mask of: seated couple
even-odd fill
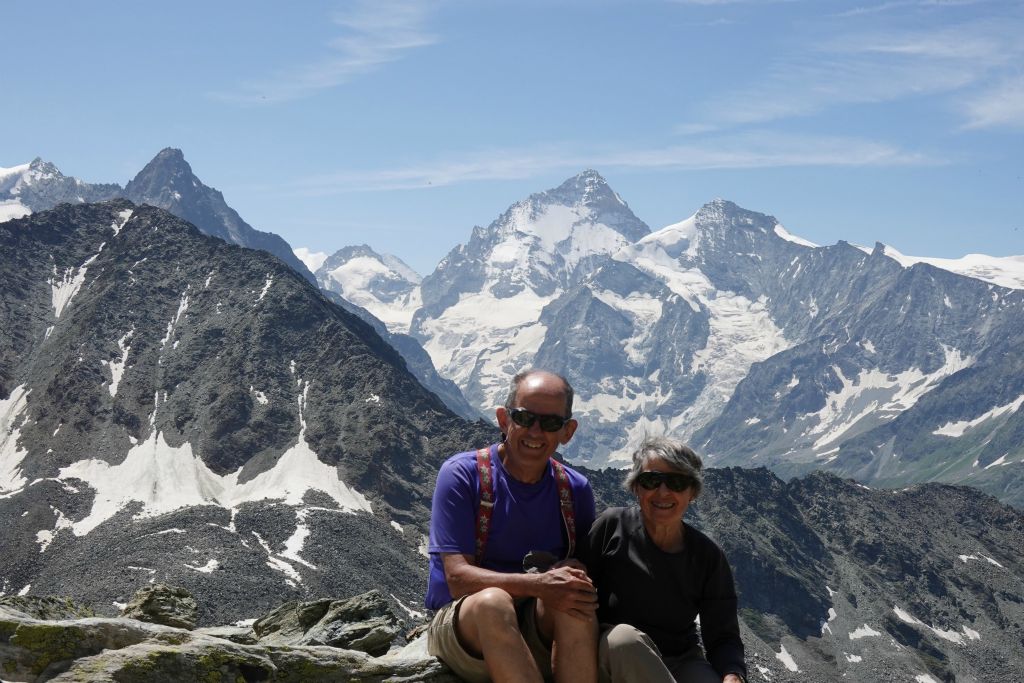
[[[688,447],[667,438],[649,438],[637,449],[625,485],[639,500],[639,507],[607,509],[596,521],[593,492],[584,476],[550,458],[559,445],[569,443],[578,425],[571,417],[573,391],[564,377],[533,369],[515,376],[507,401],[495,413],[505,440],[482,450],[450,457],[439,471],[433,501],[430,535],[430,571],[426,605],[435,612],[428,630],[428,651],[443,660],[465,681],[570,681],[742,683],[746,674],[736,612],[736,598],[731,571],[723,552],[707,537],[682,521],[683,514],[701,489],[701,461]],[[698,642],[696,621],[698,616],[706,657]]]

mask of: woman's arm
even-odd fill
[[[715,554],[708,558],[710,566],[699,607],[701,633],[708,660],[716,670],[723,675],[723,683],[741,683],[746,675],[744,647],[740,635],[737,611],[737,599],[731,569],[723,552],[714,545]]]

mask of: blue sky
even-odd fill
[[[279,233],[293,245],[329,252],[359,242],[396,255],[424,275],[476,225],[486,225],[514,202],[588,168],[596,168],[653,230],[681,220],[717,196],[777,217],[789,231],[820,244],[886,242],[906,254],[951,257],[973,252],[1024,255],[1024,2],[999,0],[544,0],[277,2],[66,2],[9,0],[2,5],[6,29],[0,44],[0,166],[13,166],[40,156],[84,181],[125,183],[163,147],[180,147],[196,173],[256,228]]]

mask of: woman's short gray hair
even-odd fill
[[[694,499],[701,493],[703,485],[702,469],[703,465],[701,458],[690,448],[681,441],[662,436],[645,437],[645,438],[633,453],[632,458],[632,468],[625,480],[624,487],[629,491],[635,493],[637,484],[636,480],[643,471],[649,461],[653,459],[662,459],[674,470],[690,478]]]

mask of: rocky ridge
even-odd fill
[[[417,605],[425,572],[417,550],[424,541],[434,474],[444,457],[464,447],[492,441],[494,428],[459,419],[410,375],[402,359],[372,328],[334,304],[282,262],[264,252],[226,245],[162,210],[119,200],[104,204],[69,205],[0,224],[0,240],[12,247],[0,273],[0,518],[9,521],[0,543],[0,593],[70,594],[89,602],[121,602],[153,577],[180,585],[196,578],[203,586],[199,623],[243,618],[270,608],[270,600],[383,588],[407,605]],[[93,577],[79,586],[77,576]]]
[[[165,147],[124,188],[116,184],[91,184],[64,175],[51,163],[37,158],[31,164],[6,170],[0,177],[0,221],[54,208],[61,203],[84,203],[124,197],[137,204],[146,204],[162,208],[191,223],[205,234],[220,238],[229,243],[274,254],[310,282],[319,282],[335,302],[364,319],[401,354],[420,383],[436,394],[456,413],[474,420],[480,415],[466,401],[458,387],[438,374],[429,357],[416,340],[398,331],[390,331],[361,304],[367,304],[378,313],[387,310],[372,304],[375,299],[360,294],[363,288],[381,280],[371,291],[392,304],[408,279],[418,301],[419,276],[393,257],[376,257],[392,276],[379,275],[368,283],[360,281],[358,287],[349,286],[347,290],[326,274],[316,278],[284,240],[276,234],[257,230],[244,221],[226,202],[221,192],[204,184],[196,175],[180,150]],[[338,260],[367,255],[365,248],[339,252],[330,261],[335,269],[342,265]],[[411,309],[406,316],[405,328],[411,315]]]

